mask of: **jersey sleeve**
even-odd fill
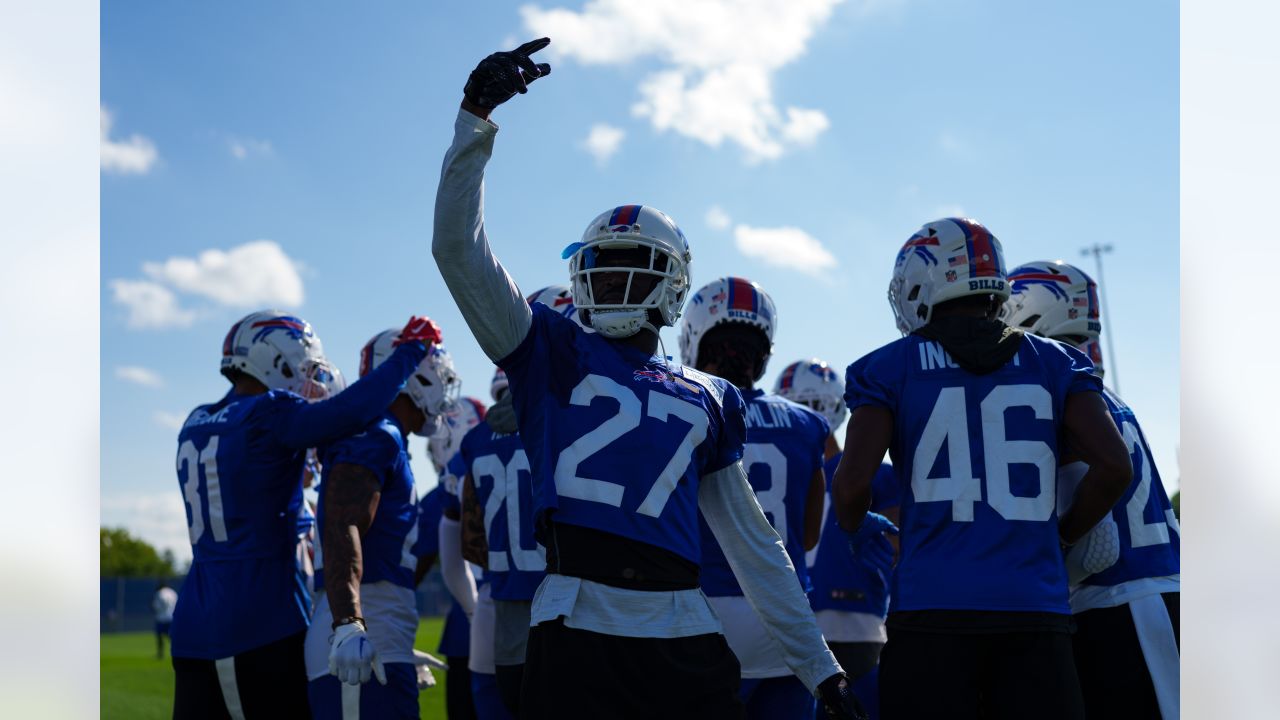
[[[529,333],[530,308],[513,280],[492,252],[485,230],[483,174],[494,144],[497,127],[465,110],[459,110],[454,127],[454,139],[444,158],[435,206],[432,252],[441,273],[463,317],[483,351],[494,361],[506,355]]]
[[[380,487],[385,484],[389,476],[387,471],[394,463],[400,451],[399,443],[389,434],[376,426],[362,433],[343,439],[330,445],[326,452],[326,469],[341,464],[357,465],[369,469],[378,477]]]
[[[1065,390],[1066,395],[1090,391],[1102,393],[1103,389],[1103,384],[1091,360],[1086,355],[1075,348],[1059,342],[1059,347],[1065,355],[1063,359],[1065,368],[1064,375],[1067,379]]]
[[[721,408],[722,421],[718,441],[701,474],[705,476],[721,471],[739,461],[743,454],[746,435],[745,412],[745,404],[739,390],[731,384],[718,380],[715,382],[723,382],[724,393]]]
[[[428,555],[439,555],[439,543],[438,528],[442,515],[442,503],[441,499],[444,494],[442,487],[438,485],[420,501],[418,519],[419,527],[418,536],[412,551],[416,557],[422,557]]]
[[[878,512],[899,506],[900,502],[897,482],[893,466],[883,462],[872,479],[872,500],[871,511]]]
[[[850,413],[864,405],[883,407],[892,410],[897,407],[898,395],[898,383],[894,380],[900,380],[903,371],[901,363],[887,362],[886,350],[882,349],[864,356],[847,367],[844,398]]]
[[[382,415],[400,391],[406,381],[426,355],[426,348],[421,342],[409,342],[399,346],[386,361],[334,397],[311,404],[291,393],[277,393],[271,427],[279,441],[286,446],[296,449],[316,447],[355,433]]]
[[[467,473],[467,465],[462,452],[456,452],[447,464],[445,471],[441,474],[440,483],[443,489],[443,494],[441,499],[442,509],[460,514],[461,510],[461,497],[462,489],[461,484]]]

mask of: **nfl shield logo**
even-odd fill
[[[949,270],[945,272],[945,277],[948,282],[954,282],[957,278],[957,272],[954,270]]]

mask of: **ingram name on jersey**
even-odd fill
[[[1060,343],[1026,335],[1013,359],[995,371],[980,376],[959,368],[938,343],[912,334],[868,354],[847,368],[845,400],[851,411],[866,404],[888,408],[895,418],[890,454],[900,487],[901,552],[891,586],[891,611],[938,609],[1069,613],[1066,572],[1059,547],[1055,490],[1059,439],[1066,397],[1075,392],[1102,390],[1088,357]]]

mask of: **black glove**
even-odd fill
[[[835,720],[868,720],[868,715],[850,688],[847,676],[842,672],[833,675],[822,682],[818,687],[819,700],[828,718]]]
[[[529,56],[550,44],[549,38],[541,38],[525,43],[513,51],[494,53],[483,59],[471,73],[464,89],[464,96],[471,103],[481,108],[490,110],[507,101],[517,93],[526,93],[528,84],[552,71],[548,63],[535,64]]]

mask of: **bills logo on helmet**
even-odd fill
[[[288,316],[281,316],[269,320],[259,321],[252,324],[251,328],[258,329],[253,338],[254,343],[259,341],[268,334],[276,330],[285,330],[293,339],[301,339],[312,336],[312,332],[309,326],[303,321],[297,318]]]
[[[904,245],[898,255],[896,262],[901,263],[906,257],[908,253],[912,252],[929,264],[934,265],[938,264],[937,258],[925,246],[939,246],[939,241],[935,229],[930,228],[927,235],[913,235]]]
[[[1009,277],[1011,285],[1011,293],[1016,295],[1026,291],[1028,286],[1035,285],[1046,287],[1055,297],[1063,301],[1068,300],[1068,294],[1063,287],[1071,285],[1071,279],[1067,276],[1049,269],[1032,268],[1030,272],[1020,272]]]

